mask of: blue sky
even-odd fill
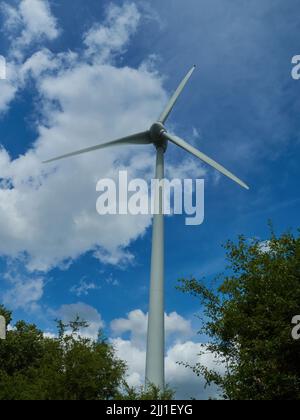
[[[121,356],[129,360],[131,384],[140,384],[143,375],[144,339],[148,298],[149,266],[151,239],[150,219],[146,217],[100,217],[95,211],[97,179],[108,176],[116,177],[119,168],[128,169],[132,176],[152,177],[154,153],[150,146],[136,153],[132,148],[105,152],[78,158],[46,168],[40,164],[45,158],[144,129],[159,115],[168,97],[192,64],[198,67],[171,116],[167,126],[225,166],[251,185],[249,193],[173,147],[169,147],[166,159],[170,174],[180,170],[186,177],[205,178],[205,221],[200,227],[186,227],[182,216],[174,216],[166,219],[166,311],[168,315],[167,379],[178,388],[180,396],[196,395],[203,398],[207,395],[198,379],[174,364],[183,355],[196,361],[198,337],[195,333],[198,325],[194,315],[199,309],[198,302],[174,290],[179,277],[205,277],[208,283],[225,268],[225,257],[221,244],[241,233],[264,240],[269,236],[267,222],[271,218],[277,233],[299,227],[299,132],[300,82],[291,79],[292,57],[299,54],[299,5],[296,0],[232,1],[213,0],[118,1],[73,0],[71,9],[68,1],[14,0],[1,5],[1,27],[0,52],[8,61],[7,81],[0,80],[0,125],[1,129],[0,174],[0,267],[1,273],[0,300],[13,310],[15,315],[36,323],[48,333],[54,333],[53,318],[67,318],[79,312],[91,322],[91,337],[100,326],[111,337]]]

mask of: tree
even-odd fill
[[[119,395],[119,389],[124,380],[126,368],[125,363],[116,358],[113,348],[100,336],[97,342],[81,337],[78,330],[88,325],[77,319],[68,325],[58,322],[59,332],[57,338],[46,338],[36,326],[27,324],[23,321],[18,322],[13,330],[8,332],[6,341],[0,341],[0,400],[103,400],[112,399]],[[6,315],[8,321],[12,315],[2,307],[1,312]]]
[[[181,280],[179,288],[199,299],[204,308],[203,319],[201,331],[208,336],[209,344],[204,346],[206,351],[212,351],[220,361],[226,372],[222,375],[199,364],[192,367],[197,375],[204,375],[208,383],[214,383],[219,386],[225,399],[238,400],[300,400],[300,342],[293,339],[291,335],[292,327],[291,320],[296,315],[300,315],[300,241],[299,234],[286,233],[278,238],[272,230],[269,241],[262,243],[257,239],[249,240],[241,235],[237,243],[229,241],[225,246],[229,263],[226,273],[217,278],[219,286],[208,288],[203,280],[199,281],[195,279]]]

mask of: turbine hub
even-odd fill
[[[153,142],[156,148],[160,148],[161,146],[166,152],[168,142],[163,136],[163,134],[167,131],[163,124],[160,122],[155,122],[150,129],[150,135]]]

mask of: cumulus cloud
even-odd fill
[[[21,275],[14,271],[5,273],[3,277],[7,284],[8,284],[9,288],[1,294],[2,302],[7,306],[15,310],[19,309],[23,309],[29,311],[36,311],[40,308],[39,306],[39,302],[43,296],[45,284],[45,280],[41,277],[29,277],[25,275]]]
[[[45,63],[45,55],[43,51],[38,52],[28,59],[28,63],[25,63],[27,50],[35,44],[40,44],[45,41],[52,41],[59,36],[59,31],[56,20],[51,11],[48,0],[17,0],[17,2],[13,5],[3,1],[0,6],[0,12],[4,18],[4,24],[2,29],[2,33],[6,38],[10,40],[11,46],[8,52],[6,67],[6,80],[1,82],[0,114],[7,112],[11,103],[16,96],[17,92],[24,86],[24,77],[31,68],[43,64],[38,62],[43,61],[44,68],[51,66],[49,61]],[[39,75],[36,70],[33,76],[38,77]]]
[[[109,5],[105,22],[94,25],[84,36],[84,42],[87,47],[86,55],[93,56],[98,55],[97,60],[103,62],[112,58],[115,53],[123,52],[132,34],[136,32],[141,16],[135,4],[133,3],[125,3],[122,7],[112,4]]]
[[[78,58],[75,53],[72,53],[60,55],[54,55],[49,49],[43,48],[35,53],[25,60],[23,64],[19,68],[19,76],[23,83],[26,82],[27,78],[31,77],[36,81],[45,72],[51,72],[60,68],[63,64],[61,60],[63,57],[70,67],[72,61],[72,56],[74,59]]]
[[[207,387],[204,378],[196,376],[191,369],[179,364],[180,363],[187,363],[192,366],[199,363],[210,369],[214,369],[221,373],[223,371],[222,367],[214,355],[207,351],[207,354],[199,355],[200,351],[203,351],[199,344],[191,341],[181,343],[177,343],[168,349],[165,360],[166,372],[166,379],[170,386],[175,389],[177,398],[182,399],[188,399],[193,398],[200,399],[217,398],[219,395],[218,389],[214,386]]]
[[[40,42],[46,40],[54,40],[59,35],[59,31],[56,20],[51,11],[48,0],[19,0],[16,7],[5,2],[2,4],[1,9],[5,16],[5,21],[4,30],[6,34],[13,38],[13,47],[11,51],[11,55],[19,59],[23,57],[26,47],[30,46],[33,42]]]

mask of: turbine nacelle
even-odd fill
[[[164,135],[167,131],[164,125],[160,122],[155,122],[151,127],[149,131],[150,137],[153,143],[157,149],[162,147],[165,153],[166,149],[167,151],[168,141],[164,136]]]

